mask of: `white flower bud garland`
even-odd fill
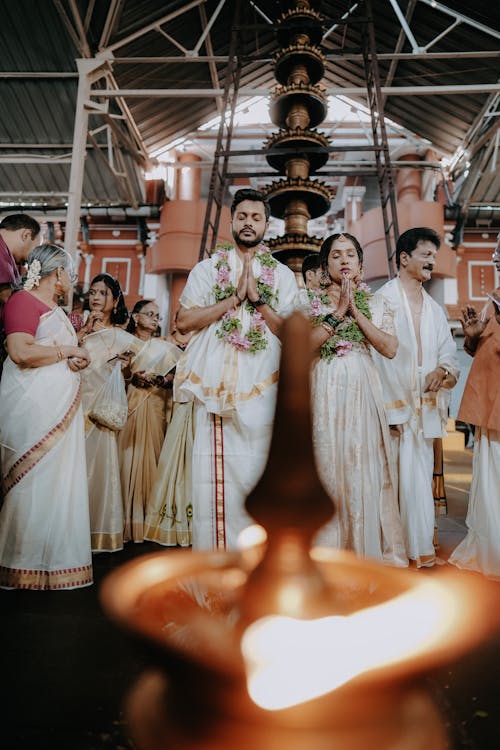
[[[29,264],[26,278],[23,285],[23,288],[28,291],[39,286],[39,284],[41,277],[41,264],[39,260],[35,259]]]

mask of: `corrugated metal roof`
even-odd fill
[[[144,201],[140,159],[122,145],[126,139],[140,141],[148,154],[158,152],[180,135],[192,133],[218,110],[214,97],[151,97],[147,89],[211,89],[224,86],[226,62],[182,62],[139,63],[131,58],[181,56],[198,44],[205,27],[202,12],[210,22],[215,11],[220,8],[205,42],[199,46],[199,55],[228,56],[235,0],[217,1],[108,0],[97,3],[81,0],[77,3],[89,53],[78,39],[78,29],[68,0],[41,3],[34,0],[0,0],[0,48],[2,52],[0,83],[0,200],[24,195],[61,203],[68,189],[70,165],[60,160],[71,152],[78,80],[75,58],[97,53],[105,31],[104,47],[112,47],[115,60],[109,68],[120,89],[144,89],[144,96],[125,99],[133,124],[120,119],[124,113],[112,98],[109,105],[116,126],[124,134],[118,150],[122,151],[128,179],[117,178],[88,142],[82,203],[106,205]],[[426,0],[398,0],[401,11],[409,17],[409,26],[419,48],[430,44],[428,55],[412,54],[412,46],[389,0],[373,0],[376,40],[382,86],[391,70],[391,87],[494,85],[500,80],[500,57],[458,57],[456,52],[498,51],[500,33],[500,5],[479,0],[472,6],[467,0],[431,4]],[[498,115],[484,117],[488,102],[494,104],[491,92],[456,94],[449,90],[436,95],[388,95],[384,109],[391,120],[430,142],[435,150],[451,157],[461,145],[471,153],[470,174],[477,182],[468,192],[468,202],[500,202],[498,179],[491,167],[497,154],[485,132],[498,124]],[[328,60],[323,83],[328,87],[364,87],[366,78],[359,54],[366,12],[363,0],[326,0],[315,4],[325,17],[325,28],[332,29],[322,44]],[[242,66],[240,86],[269,89],[275,84],[270,59],[277,48],[273,24],[287,3],[257,0],[253,3],[243,2],[239,50]],[[94,135],[102,156],[108,153],[107,134],[102,130]],[[90,115],[89,130],[96,130],[106,123],[101,115]],[[409,54],[395,65],[382,57],[396,51]],[[456,175],[468,169],[467,154],[456,163]],[[158,25],[121,46],[117,44],[154,24]],[[464,16],[459,24],[442,6]],[[60,78],[36,77],[37,73],[60,74]],[[32,73],[31,77],[6,77],[15,73]],[[364,95],[351,95],[353,99],[366,103]],[[38,163],[19,163],[31,159],[40,156]],[[170,15],[171,19],[159,26],[160,21]],[[15,154],[17,163],[6,163]],[[122,165],[115,163],[115,171],[121,172]],[[111,80],[100,85],[112,88]],[[492,152],[485,162],[486,149]]]

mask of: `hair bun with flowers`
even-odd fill
[[[30,290],[39,286],[39,284],[41,277],[41,264],[38,259],[34,259],[28,266],[27,276],[22,287],[26,290]]]

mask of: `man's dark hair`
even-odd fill
[[[245,188],[237,191],[234,196],[231,206],[231,217],[233,217],[237,207],[242,202],[247,200],[249,201],[262,202],[264,206],[266,222],[269,220],[270,212],[270,203],[262,192],[249,188]]]
[[[441,242],[439,235],[436,231],[428,227],[416,227],[403,232],[398,238],[396,246],[396,265],[399,270],[400,266],[400,255],[404,252],[411,256],[420,241],[430,241],[439,249]]]
[[[301,269],[302,275],[305,284],[306,282],[306,274],[308,270],[317,271],[320,267],[320,262],[319,253],[312,253],[304,258]]]
[[[12,214],[4,217],[0,223],[0,229],[11,231],[16,231],[20,229],[29,229],[31,232],[31,238],[34,240],[36,236],[40,233],[40,225],[34,218],[26,214],[20,213],[18,214]]]

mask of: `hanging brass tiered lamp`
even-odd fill
[[[308,235],[308,221],[324,215],[328,211],[333,194],[330,188],[322,182],[310,177],[327,162],[329,140],[315,129],[326,117],[328,107],[325,92],[319,82],[324,75],[325,57],[319,46],[323,34],[322,16],[305,0],[299,0],[278,18],[277,40],[281,47],[274,57],[274,74],[278,84],[274,90],[270,110],[271,121],[281,129],[265,142],[268,164],[286,177],[274,182],[262,190],[270,200],[272,215],[285,220],[285,232],[283,236],[270,239],[268,243],[276,257],[298,273],[305,256],[320,249],[321,238]]]

